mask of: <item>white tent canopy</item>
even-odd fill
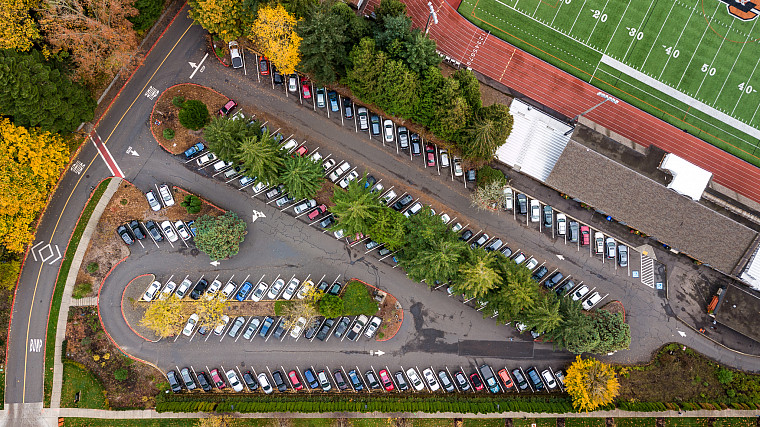
[[[665,155],[660,165],[660,168],[667,171],[673,176],[673,180],[667,187],[682,195],[687,196],[696,201],[699,201],[713,174],[671,153]]]

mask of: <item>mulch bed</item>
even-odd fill
[[[382,318],[382,324],[375,338],[378,341],[384,341],[394,337],[400,328],[403,321],[403,310],[401,306],[393,295],[386,293],[386,296],[377,315]],[[382,334],[382,339],[379,335]]]
[[[123,355],[119,349],[112,344],[101,327],[95,307],[72,307],[69,312],[66,332],[65,355],[68,359],[81,363],[94,374],[105,388],[109,406],[114,409],[123,408],[152,408],[155,404],[155,397],[159,392],[156,384],[164,381],[163,377],[152,367],[138,363]],[[128,376],[122,381],[116,380],[114,373],[121,370],[126,370]]]
[[[619,301],[610,301],[610,302],[604,305],[601,309],[605,310],[613,314],[617,314],[618,313],[622,315],[623,315],[623,320],[625,320],[625,310],[623,304]]]
[[[179,108],[172,104],[172,99],[177,96],[181,96],[186,100],[199,100],[205,104],[212,115],[228,101],[227,97],[215,91],[205,87],[193,84],[179,84],[168,89],[161,94],[156,102],[150,121],[152,133],[161,145],[172,154],[180,154],[194,144],[202,141],[202,130],[193,131],[183,127],[179,122],[178,118]],[[175,133],[174,139],[166,140],[163,136],[164,129],[173,129]]]

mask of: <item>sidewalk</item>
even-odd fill
[[[72,299],[72,293],[81,264],[91,238],[102,214],[111,198],[122,182],[121,178],[113,177],[94,210],[82,234],[67,277],[63,293],[56,331],[53,382],[53,386],[50,404],[52,408],[59,408],[61,399],[62,375],[63,366],[61,360],[62,345],[65,335],[68,313],[71,306],[97,304],[97,297],[78,300]]]

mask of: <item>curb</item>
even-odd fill
[[[124,312],[124,298],[127,288],[136,280],[142,277],[148,276],[152,276],[155,281],[155,274],[150,273],[146,273],[135,277],[125,286],[121,296],[120,305],[122,316],[125,322],[131,331],[144,340],[151,343],[155,343],[161,340],[160,339],[156,340],[150,340],[146,338],[136,331],[130,324],[126,319]]]
[[[394,334],[386,338],[382,339],[375,339],[376,342],[384,342],[389,340],[393,338],[397,335],[400,330],[403,323],[404,317],[404,311],[402,306],[401,311],[401,316],[399,328],[397,330]],[[378,288],[359,279],[356,278],[352,278],[348,281],[356,281],[380,291],[381,291],[393,297],[396,300],[397,304],[399,300],[392,294],[390,292],[384,291]]]
[[[187,195],[192,195],[198,197],[202,202],[211,206],[224,213],[227,211],[217,206],[206,199],[202,198],[201,196],[190,192],[180,187],[172,185],[174,186],[171,187]]]

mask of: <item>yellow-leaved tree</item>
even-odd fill
[[[241,19],[243,12],[243,2],[238,0],[194,0],[190,2],[191,8],[189,12],[189,16],[198,22],[201,26],[212,34],[216,34],[226,42],[240,38],[242,35],[242,23]]]
[[[193,306],[194,312],[198,314],[200,318],[199,322],[199,326],[205,326],[208,328],[212,328],[219,324],[219,323],[230,307],[230,302],[218,294],[210,297],[208,295],[193,302]]]
[[[575,362],[568,369],[565,384],[567,392],[572,398],[574,407],[580,411],[591,411],[601,406],[611,403],[618,394],[620,386],[612,366],[595,359],[583,359],[578,355]]]
[[[30,10],[36,8],[39,2],[34,0],[0,0],[0,49],[13,49],[21,52],[29,50],[32,46],[34,41],[40,37],[38,26],[30,15]]]
[[[143,317],[140,321],[141,325],[155,333],[159,337],[164,338],[178,334],[182,329],[187,321],[188,316],[186,313],[185,304],[178,298],[171,296],[167,298],[155,300],[148,303],[148,307]]]
[[[68,161],[69,149],[58,134],[40,131],[36,128],[28,129],[12,124],[8,118],[0,120],[0,156],[3,160],[0,164],[0,243],[12,252],[22,252],[27,244],[34,239],[34,231],[31,227],[38,214],[45,206],[47,195],[59,178],[60,172]]]
[[[257,17],[250,29],[249,39],[253,41],[265,56],[284,74],[294,73],[296,67],[300,61],[299,47],[302,39],[296,32],[296,26],[298,21],[293,15],[289,14],[281,4],[279,2],[274,6],[269,5],[259,8]]]

